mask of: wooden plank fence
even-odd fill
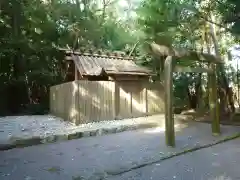
[[[70,121],[76,124],[88,123],[106,120],[110,120],[144,116],[164,112],[164,91],[161,83],[155,83],[136,81],[121,81],[117,82],[109,81],[74,81],[50,87],[50,111],[52,114],[60,117],[67,121]]]

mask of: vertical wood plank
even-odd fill
[[[98,104],[99,108],[97,113],[98,113],[97,115],[98,119],[96,120],[101,121],[105,118],[105,110],[106,112],[105,104],[104,100],[106,95],[106,92],[105,92],[107,88],[105,87],[106,83],[105,85],[102,81],[100,81],[96,84],[98,85],[97,92],[98,92],[97,94]]]
[[[115,107],[114,108],[115,110],[114,115],[116,120],[119,116],[120,110],[120,88],[117,82],[114,82],[114,89],[115,89],[113,101],[116,103],[114,103]]]
[[[79,102],[79,81],[75,81],[76,90],[75,90],[74,105],[77,112],[75,113],[77,113],[76,116],[75,120],[75,124],[78,125],[80,124],[80,110],[81,108]]]
[[[162,113],[163,110],[159,104],[164,103],[164,99],[160,97],[163,93],[161,88],[160,90],[158,83],[153,84],[148,82],[134,81],[122,81],[118,82],[106,81],[91,81],[82,80],[66,83],[51,87],[50,92],[50,109],[52,113],[65,119],[65,120],[75,122],[76,124],[80,124],[89,122],[115,119],[118,116],[122,118],[128,118],[142,116],[147,114],[158,113]],[[75,110],[74,115],[71,114],[73,109]]]

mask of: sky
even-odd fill
[[[229,62],[230,66],[231,64],[236,71],[238,67],[239,70],[240,68],[240,45],[235,45],[231,48],[230,49],[232,57],[232,61]]]
[[[132,10],[134,8],[138,6],[141,1],[142,0],[118,0],[117,4],[120,15],[121,13],[121,18],[124,19],[128,19],[129,17],[128,18],[129,14],[131,17],[129,18],[133,17],[136,17],[136,12]]]
[[[124,8],[128,7],[128,3],[127,0],[119,0],[118,5]]]

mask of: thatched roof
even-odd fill
[[[152,74],[151,70],[136,64],[133,57],[125,56],[124,54],[116,53],[106,53],[106,54],[95,52],[74,52],[67,50],[66,52],[68,61],[69,60],[73,60],[77,67],[77,68],[81,75],[96,76],[98,76],[104,73],[108,75],[134,75],[149,76]]]

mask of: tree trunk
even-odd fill
[[[219,64],[218,66],[217,64],[217,71],[220,84],[220,87],[223,87],[225,89],[228,101],[230,106],[231,112],[235,112],[234,102],[233,98],[233,94],[231,88],[229,86],[228,80],[227,80],[225,71],[224,66],[223,64]],[[221,54],[220,53],[217,39],[216,32],[214,24],[210,24],[210,33],[213,43],[215,51],[216,56],[220,58],[221,58]],[[220,96],[221,100],[220,98],[220,102],[223,97]],[[211,16],[212,20],[215,17]],[[224,102],[224,101],[225,100],[221,101]]]
[[[200,104],[202,100],[201,96],[202,98],[202,73],[199,73],[198,79],[196,85],[196,98],[197,98],[196,102],[197,100],[196,104],[196,108],[199,108],[200,106]]]
[[[195,86],[193,91],[191,91],[189,87],[187,87],[187,91],[189,100],[189,108],[194,109],[196,110],[199,104],[200,98],[202,93],[201,88],[201,83],[202,73],[199,73],[199,75]]]

